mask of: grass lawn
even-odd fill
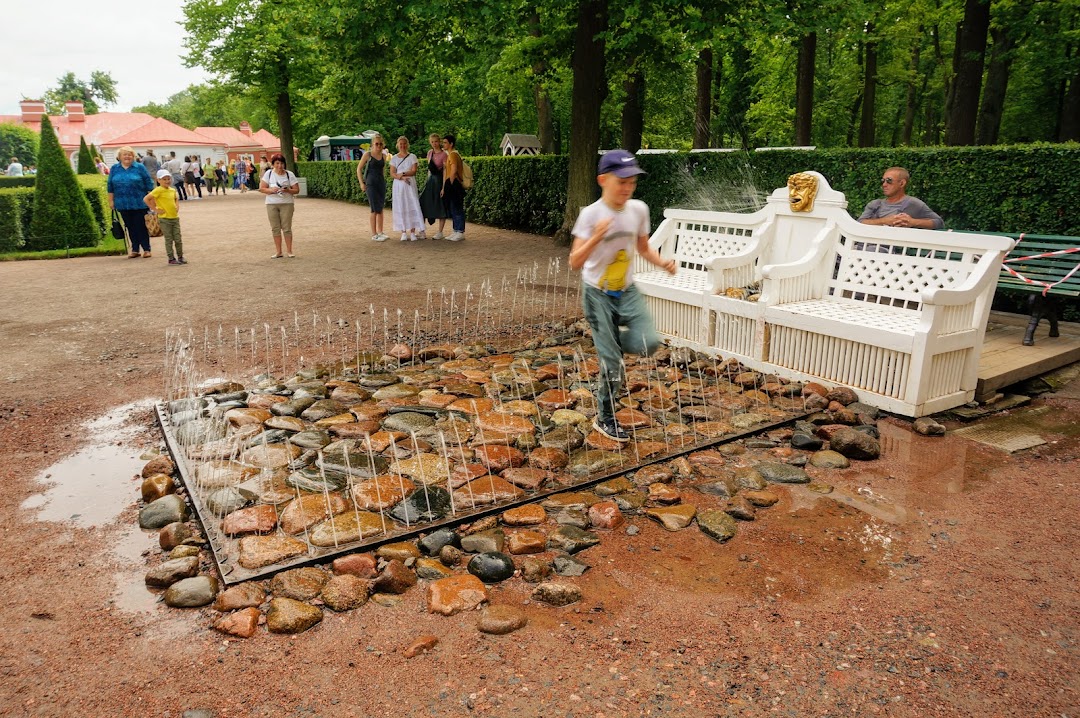
[[[73,257],[119,255],[128,253],[124,240],[118,240],[107,234],[96,247],[82,247],[67,249],[58,249],[39,251],[17,251],[0,254],[0,261],[34,260],[39,259],[56,259]]]

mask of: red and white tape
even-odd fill
[[[1029,279],[1007,265],[1009,263],[1025,261],[1053,256],[1062,255],[1080,252],[1080,247],[1067,249],[1032,255],[1008,259],[1003,260],[1003,270],[1009,273],[1027,284],[1039,285],[1043,286],[1042,296],[1045,296],[1051,288],[1065,282],[1080,270],[1080,264],[1078,264],[1069,272],[1059,280],[1053,283],[1047,283],[1042,281]],[[1024,236],[1022,232],[1017,240],[1017,244],[1023,241]]]

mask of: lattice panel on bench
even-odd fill
[[[967,279],[978,258],[970,254],[897,244],[870,243],[858,238],[842,236],[838,251],[838,261],[829,285],[829,294],[834,297],[918,311],[921,306],[921,292],[928,288],[945,288],[958,286]]]
[[[675,229],[676,244],[674,252],[681,268],[702,271],[708,270],[700,260],[718,256],[731,256],[745,251],[753,232],[753,228],[696,222],[679,222]]]

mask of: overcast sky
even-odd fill
[[[81,80],[88,81],[92,70],[107,71],[117,83],[118,103],[102,109],[113,111],[125,111],[151,101],[164,102],[169,96],[208,79],[204,70],[183,67],[182,27],[176,23],[183,21],[182,0],[0,0],[0,14],[3,18],[3,67],[0,71],[0,114],[19,114],[19,101],[25,97],[36,100],[65,73],[71,71]]]

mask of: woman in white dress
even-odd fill
[[[392,155],[390,173],[393,178],[392,199],[393,230],[401,232],[400,241],[414,241],[425,238],[424,221],[420,205],[415,176],[418,169],[418,161],[416,156],[409,152],[409,140],[402,135],[397,141],[398,154]]]

